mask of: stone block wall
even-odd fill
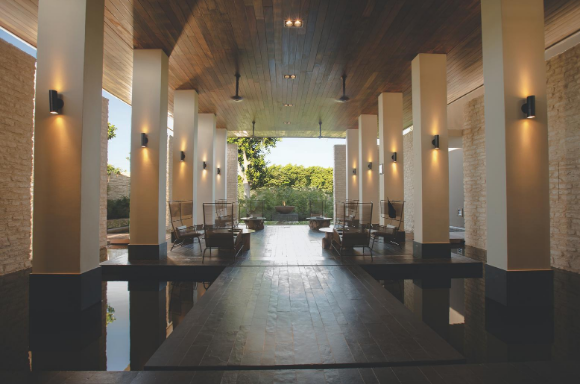
[[[547,88],[548,110],[549,144],[550,204],[551,226],[551,252],[552,266],[563,269],[580,273],[580,44],[573,48],[547,61]]]
[[[413,143],[413,132],[412,130],[403,137],[404,167],[404,199],[405,203],[404,212],[404,226],[405,232],[410,233],[414,232],[414,189],[413,178],[414,166]]]
[[[108,112],[109,100],[105,98],[102,98],[101,129],[101,157],[100,188],[100,213],[99,236],[99,244],[101,251],[101,259],[103,259],[106,253],[107,239],[107,186],[108,182],[107,173],[108,143]]]
[[[547,61],[547,76],[549,167],[551,251],[551,263],[553,267],[580,273],[580,45],[577,46]],[[465,129],[463,133],[464,159],[466,244],[486,250],[485,139],[485,134],[483,97],[478,97],[467,104],[465,108]]]
[[[130,197],[130,174],[126,172],[123,172],[119,175],[111,175],[108,179],[107,199],[111,200],[115,200],[124,197]]]
[[[0,40],[0,275],[6,274],[31,267],[32,192],[33,154],[33,121],[34,103],[35,59],[7,42]]]
[[[486,176],[485,143],[484,98],[485,97],[481,96],[469,101],[465,108],[463,138],[464,208],[465,232],[465,243],[480,249],[486,249]]]
[[[227,144],[227,152],[226,156],[227,168],[226,182],[227,194],[227,200],[231,202],[237,201],[238,197],[238,191],[237,193],[238,183],[238,146],[235,144]]]
[[[346,163],[346,145],[334,145],[334,157],[333,180],[333,198],[335,203],[337,202],[346,201],[346,180],[347,176]]]

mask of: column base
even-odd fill
[[[40,312],[51,311],[58,307],[61,312],[74,312],[84,310],[101,301],[102,297],[101,282],[101,268],[98,267],[89,271],[78,274],[53,274],[31,273],[29,283],[30,287],[30,291],[29,295],[31,312]]]
[[[413,240],[413,256],[417,258],[429,259],[442,258],[451,258],[451,247],[450,243],[420,243]]]
[[[485,297],[505,306],[521,306],[544,307],[553,305],[553,270],[508,271],[486,264],[485,267]]]
[[[167,255],[167,242],[161,244],[145,245],[129,244],[128,249],[129,261],[140,260],[161,260],[166,259]]]

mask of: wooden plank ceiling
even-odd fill
[[[256,135],[297,136],[318,136],[318,122],[322,121],[323,135],[342,137],[345,129],[357,127],[357,118],[361,113],[377,114],[377,97],[380,92],[404,92],[404,127],[412,125],[410,63],[417,53],[448,53],[448,103],[483,85],[481,41],[480,0],[155,0],[106,0],[105,29],[104,88],[126,102],[131,103],[132,49],[161,48],[169,55],[170,85],[169,110],[173,110],[173,89],[198,89],[201,113],[217,113],[218,126],[234,131],[251,131],[251,120],[256,120]],[[0,0],[0,25],[36,47],[38,0]],[[545,0],[546,46],[550,46],[580,29],[580,0]],[[340,76],[347,74],[347,95],[352,99],[344,105],[335,101],[342,93]],[[245,101],[236,104],[229,98],[235,94],[235,72],[241,73],[240,92]],[[283,20],[302,19],[305,27],[298,29],[283,28]],[[296,80],[284,80],[284,74],[296,74]]]

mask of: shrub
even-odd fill
[[[325,217],[333,217],[333,199],[331,194],[315,188],[302,188],[298,189],[286,187],[264,187],[252,191],[252,199],[259,200],[264,200],[264,216],[270,220],[275,212],[275,206],[283,205],[283,201],[287,205],[296,207],[294,211],[299,215],[299,220],[304,220],[310,216],[309,200],[325,200]],[[239,202],[243,204],[243,199]]]
[[[119,199],[111,200],[107,200],[107,220],[129,218],[130,216],[130,201],[129,197],[125,196]]]

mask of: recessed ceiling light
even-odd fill
[[[289,19],[284,21],[284,26],[288,28],[299,28],[303,27],[303,21],[298,19],[297,20],[293,20]]]
[[[284,107],[292,107],[295,105],[291,104],[284,104]]]
[[[284,124],[289,125],[292,123],[289,121],[286,122],[284,122]]]
[[[296,79],[296,75],[292,74],[286,74],[285,76],[284,74],[284,79]]]

